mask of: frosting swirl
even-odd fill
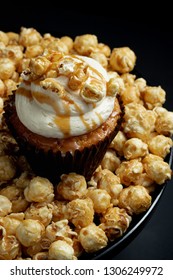
[[[107,95],[107,84],[109,80],[106,70],[95,60],[88,57],[76,55],[67,55],[57,52],[48,52],[31,60],[29,68],[23,71],[22,76],[22,82],[19,86],[16,92],[15,99],[16,111],[21,122],[31,131],[42,136],[62,139],[87,133],[95,129],[105,122],[112,112],[114,107],[115,95]]]

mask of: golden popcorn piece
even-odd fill
[[[170,152],[171,147],[173,146],[173,142],[171,138],[163,135],[156,135],[147,142],[148,144],[149,149],[152,154],[157,155],[163,158],[164,159]]]
[[[119,156],[122,156],[124,153],[124,145],[127,139],[127,138],[124,132],[122,131],[118,131],[117,135],[114,138],[112,142],[111,142],[109,147],[115,150]]]
[[[163,90],[161,86],[155,87],[157,86],[146,86],[142,93],[142,96],[146,106],[149,109],[153,109],[154,107],[158,107],[163,105],[165,103],[166,99],[166,94],[165,90]]]
[[[61,180],[59,184],[57,186],[57,194],[60,194],[62,198],[69,201],[77,198],[81,198],[86,196],[87,192],[87,184],[84,176],[74,173],[70,173],[68,174],[64,174],[61,176]]]
[[[59,39],[60,38],[56,38],[48,44],[47,47],[49,49],[60,52],[66,54],[68,54],[69,49],[68,48],[68,47],[64,41]]]
[[[3,217],[10,213],[12,210],[12,204],[10,200],[5,196],[4,195],[0,195],[0,217]]]
[[[5,46],[8,45],[9,41],[9,39],[8,35],[4,32],[0,30],[0,42],[2,42]]]
[[[67,204],[67,209],[69,217],[69,219],[76,228],[81,228],[86,226],[93,222],[94,216],[94,209],[92,200],[88,197],[86,198],[82,199],[75,199],[71,201]]]
[[[107,169],[113,172],[115,172],[115,171],[119,166],[121,162],[120,158],[117,156],[116,151],[112,149],[108,149],[105,154],[101,162],[101,165],[102,169]]]
[[[101,52],[97,51],[93,51],[90,53],[90,57],[94,59],[100,63],[104,68],[107,68],[108,64],[108,60],[105,54]]]
[[[14,235],[5,235],[1,234],[2,230],[1,225],[0,228],[0,260],[12,260],[16,258],[16,257],[21,255],[21,245],[20,243]]]
[[[44,49],[43,48],[41,45],[32,45],[30,46],[29,46],[26,48],[25,55],[26,58],[34,58],[41,55],[42,54]]]
[[[40,84],[43,88],[43,89],[47,90],[51,90],[57,94],[59,96],[63,96],[65,95],[65,91],[63,86],[53,78],[47,78],[45,79],[41,81],[40,80]],[[37,96],[38,95],[34,94],[35,98],[37,98]]]
[[[40,222],[45,226],[49,225],[52,220],[53,214],[53,207],[52,205],[48,203],[43,202],[41,203],[31,203],[29,207],[25,210],[24,215],[25,213],[25,219],[32,219],[40,221]]]
[[[135,102],[132,102],[125,105],[125,110],[123,127],[124,131],[129,138],[136,137],[134,138],[139,138],[145,142],[149,134],[155,130],[155,126],[156,120],[157,117],[155,112],[151,110],[147,110],[144,106],[140,104]]]
[[[100,171],[100,177],[97,182],[97,188],[99,189],[106,190],[111,197],[111,203],[115,206],[117,205],[118,201],[118,197],[123,188],[123,187],[120,181],[120,178],[114,174],[114,173],[107,169],[104,169]]]
[[[148,210],[151,205],[152,199],[151,195],[150,195],[144,186],[136,185],[134,186],[129,186],[123,189],[119,196],[119,201],[118,206],[121,208],[126,210],[129,215],[138,214],[142,213]]]
[[[120,165],[116,170],[116,175],[119,176],[121,183],[125,185],[126,186],[128,186],[135,182],[138,178],[143,172],[144,168],[142,162],[139,160],[141,159],[132,159],[128,161],[122,161],[122,163]]]
[[[97,252],[97,251],[102,249],[107,246],[108,240],[108,239],[104,231],[98,226],[94,223],[92,223],[87,226],[81,229],[79,233],[79,240],[82,246],[87,253],[92,253]]]
[[[11,32],[10,30],[10,32],[6,32],[6,36],[7,34],[9,41],[8,39],[8,44],[11,45],[18,45],[19,43],[19,34],[15,32]]]
[[[166,136],[169,136],[170,137],[173,132],[173,112],[165,110],[161,112],[160,112],[157,117],[156,119],[155,126],[156,131],[160,134],[162,134]]]
[[[121,209],[118,207],[111,207],[104,213],[100,219],[101,223],[99,225],[100,228],[105,232],[107,236],[110,241],[114,241],[117,238],[122,236],[127,230],[129,226],[132,219],[130,215],[129,216],[125,210],[126,209]]]
[[[126,86],[130,86],[134,85],[137,79],[135,78],[137,78],[136,75],[132,74],[127,72],[128,73],[125,73],[121,74],[121,78],[123,79],[124,83]]]
[[[62,200],[54,200],[51,204],[53,207],[52,213],[53,213],[52,221],[56,222],[57,221],[65,219],[68,219],[68,215],[67,206],[68,201],[64,200],[60,201]]]
[[[149,193],[153,192],[155,190],[156,184],[153,179],[150,178],[146,172],[144,172],[140,174],[134,183],[134,185],[137,185],[144,186]]]
[[[98,44],[98,40],[96,35],[90,34],[86,34],[78,36],[75,37],[73,46],[76,51],[81,55],[89,55],[92,51],[93,49],[97,48]]]
[[[48,225],[45,230],[45,236],[52,242],[56,240],[64,240],[66,241],[74,236],[77,236],[77,233],[73,231],[72,230],[69,225],[68,223],[69,223],[67,219],[63,219],[56,222],[53,222]],[[72,240],[70,243],[73,244]]]
[[[32,28],[21,27],[19,37],[19,44],[25,47],[33,45],[36,45],[40,43],[41,41],[42,36],[41,35],[37,30],[31,27]]]
[[[30,219],[26,219],[20,223],[16,230],[16,236],[17,238],[23,246],[28,247],[33,245],[39,242],[44,234],[45,228],[43,224],[37,220]]]
[[[80,95],[85,102],[88,103],[95,103],[101,100],[105,95],[106,94],[104,86],[104,82],[97,80],[91,78],[89,82],[87,80],[83,85],[81,89],[80,94]]]
[[[131,102],[142,103],[142,100],[140,98],[140,92],[138,88],[135,84],[131,85],[127,85],[123,91],[121,93],[121,95],[120,95],[124,105],[131,103]]]
[[[74,250],[72,246],[70,245],[65,241],[61,240],[57,240],[57,241],[52,242],[48,251],[48,259],[53,260],[75,260],[76,258],[74,254]]]
[[[168,180],[170,180],[172,175],[172,171],[168,163],[166,162],[159,156],[151,154],[148,154],[143,160],[143,165],[146,172],[149,177],[153,180],[159,185],[160,185],[167,181]]]
[[[124,157],[128,160],[129,160],[146,156],[149,152],[148,149],[148,145],[140,139],[138,138],[131,138],[127,140],[124,145]]]
[[[37,76],[42,76],[47,70],[51,63],[50,62],[46,57],[42,56],[37,56],[39,57],[33,58],[31,59],[30,62],[29,66],[31,71]]]
[[[95,189],[91,187],[89,187],[87,193],[87,197],[91,198],[93,202],[93,205],[95,213],[104,213],[108,208],[112,206],[111,201],[111,197],[108,192],[104,189]]]
[[[53,201],[54,197],[54,188],[51,182],[46,178],[40,177],[41,176],[37,176],[30,180],[29,186],[27,186],[24,190],[24,195],[27,201],[30,202],[49,202]]]
[[[16,185],[12,184],[13,185],[9,185],[4,188],[3,187],[0,191],[0,194],[6,196],[12,203],[12,211],[13,213],[24,212],[28,206],[29,204],[29,202],[25,199],[23,189],[17,187]]]
[[[69,52],[70,51],[71,51],[73,47],[73,39],[71,37],[67,36],[62,36],[60,39],[61,43],[62,41],[67,47]]]
[[[147,85],[147,83],[145,79],[143,78],[136,78],[134,81],[134,83],[137,87],[141,94],[142,92],[143,94],[143,92],[145,89]]]
[[[11,59],[7,58],[1,58],[0,56],[0,79],[2,80],[6,80],[12,77],[12,73],[13,74],[15,70],[15,66],[13,61]]]
[[[132,71],[136,63],[136,56],[134,52],[128,47],[123,47],[119,48],[113,48],[113,49],[110,56],[110,62],[109,60],[110,65],[113,70],[118,72],[119,73],[126,73]]]
[[[7,234],[10,235],[16,235],[16,230],[18,226],[21,222],[22,221],[24,220],[24,213],[22,212],[18,212],[20,213],[12,213],[0,218],[0,225],[2,225],[5,229]]]

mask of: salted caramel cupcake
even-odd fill
[[[74,172],[84,175],[88,181],[91,176],[100,163],[109,145],[117,133],[121,121],[122,111],[114,86],[111,81],[106,70],[101,65],[101,64],[92,58],[80,55],[70,54],[65,54],[50,50],[45,50],[43,55],[31,59],[29,67],[22,72],[21,77],[21,83],[9,100],[5,103],[4,115],[7,124],[25,156],[36,174],[46,177],[53,181],[58,181],[61,174],[65,173]]]

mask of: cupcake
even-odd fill
[[[31,167],[36,174],[49,178],[52,182],[57,182],[62,174],[72,172],[84,175],[87,181],[90,179],[93,173],[100,163],[109,145],[117,133],[122,117],[122,109],[113,84],[106,71],[101,64],[92,58],[86,56],[74,54],[64,54],[60,52],[49,50],[45,50],[42,55],[31,59],[29,67],[22,72],[21,77],[21,82],[14,94],[9,98],[5,105],[4,112],[4,116],[7,124],[18,144],[22,153],[25,155]]]

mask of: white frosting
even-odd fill
[[[86,86],[90,87],[90,79],[98,80],[99,90],[99,96],[96,96],[96,100],[90,102],[90,96],[82,96],[80,89],[74,90],[68,87],[69,76],[64,74],[73,72],[75,66],[72,61],[68,61],[69,56],[65,56],[62,67],[59,70],[59,75],[55,78],[51,78],[55,83],[58,82],[65,90],[65,97],[58,94],[54,91],[48,88],[46,89],[38,83],[34,82],[28,83],[22,82],[18,89],[15,99],[16,111],[21,122],[31,131],[37,134],[47,137],[59,138],[61,139],[84,134],[93,130],[100,126],[104,122],[106,121],[112,112],[114,107],[115,97],[106,95],[106,83],[109,79],[106,70],[96,61],[88,57],[76,56],[73,60],[79,60],[80,62],[89,64],[88,73],[88,77],[85,83]],[[31,98],[24,94],[20,94],[20,89],[24,89],[31,93]],[[23,79],[27,80],[24,75],[23,74]]]

